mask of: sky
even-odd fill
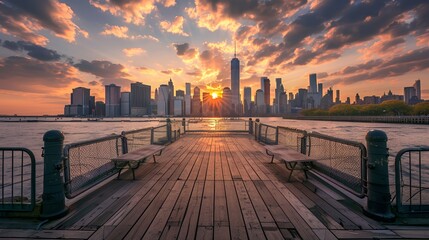
[[[152,86],[152,91],[172,79],[176,89],[185,89],[186,81],[209,92],[220,92],[223,87],[230,87],[230,61],[234,55],[234,43],[240,63],[240,81],[241,95],[245,86],[252,86],[252,95],[260,86],[260,78],[267,75],[271,80],[272,97],[274,93],[275,78],[282,78],[285,91],[295,93],[300,88],[305,88],[309,85],[308,74],[317,73],[318,82],[324,84],[325,91],[330,87],[341,90],[341,101],[355,96],[380,95],[391,90],[395,94],[403,95],[403,87],[412,85],[417,79],[421,80],[423,98],[429,99],[429,0],[294,0],[61,0],[0,0],[0,114],[38,115],[63,113],[64,105],[70,103],[70,93],[74,87],[88,87],[97,100],[104,101],[104,85],[113,83],[121,86],[123,91],[129,91],[131,82],[141,82]]]

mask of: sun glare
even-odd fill
[[[218,94],[214,92],[210,95],[212,95],[212,99],[217,99],[218,98]]]

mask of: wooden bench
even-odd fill
[[[117,177],[119,180],[122,169],[127,168],[132,170],[133,178],[134,181],[135,179],[135,175],[134,170],[137,169],[144,160],[149,157],[152,156],[155,163],[156,163],[156,161],[155,156],[159,156],[162,154],[162,150],[166,147],[165,146],[157,145],[147,145],[143,147],[128,153],[122,155],[115,158],[111,159],[117,169],[119,169],[118,177]]]
[[[312,168],[312,162],[315,160],[297,151],[284,146],[278,145],[264,145],[267,155],[272,156],[271,163],[273,163],[275,156],[283,161],[286,167],[290,172],[288,179],[289,182],[294,170],[303,170],[307,180],[308,177],[306,172]],[[297,168],[299,162],[301,167]]]

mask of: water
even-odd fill
[[[37,196],[42,192],[43,168],[41,153],[41,148],[43,145],[43,136],[46,131],[53,129],[59,130],[63,132],[65,136],[65,144],[79,141],[92,139],[105,136],[112,134],[119,134],[123,131],[152,127],[162,124],[157,121],[145,122],[133,122],[129,121],[121,122],[65,122],[61,121],[53,122],[37,122],[0,122],[0,146],[5,147],[24,147],[29,149],[34,152],[37,164],[36,168],[37,184]],[[260,118],[261,122],[267,124],[274,126],[282,126],[306,130],[307,131],[313,131],[332,136],[364,143],[367,132],[373,129],[377,129],[385,131],[389,139],[388,144],[390,154],[393,155],[401,149],[414,146],[429,145],[429,125],[392,124],[374,123],[338,122],[320,121],[289,120],[276,117],[269,117],[267,118]],[[393,158],[391,158],[389,166],[393,169]]]

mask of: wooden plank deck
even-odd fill
[[[349,238],[392,238],[425,236],[429,231],[425,228],[415,232],[404,229],[390,229],[364,216],[361,212],[352,210],[343,205],[344,199],[340,196],[316,187],[311,181],[301,182],[304,178],[302,173],[294,175],[295,181],[287,182],[288,172],[278,160],[270,165],[270,157],[265,154],[263,146],[258,145],[249,134],[205,133],[187,134],[179,140],[165,148],[164,153],[157,159],[157,163],[147,162],[136,171],[136,180],[132,181],[131,172],[125,172],[120,180],[115,180],[84,197],[70,206],[70,213],[61,219],[50,222],[42,226],[42,230],[20,231],[13,229],[0,229],[0,238],[41,238],[98,239],[326,239]]]

